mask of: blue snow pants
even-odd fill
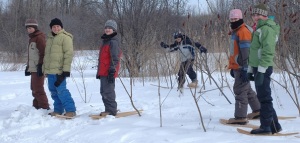
[[[54,112],[62,114],[62,113],[67,112],[75,112],[76,110],[74,101],[69,91],[66,87],[66,78],[57,88],[54,84],[57,78],[56,75],[52,74],[49,74],[47,75],[48,79],[48,86],[49,90],[51,93],[51,97],[54,101],[53,106],[54,104]]]

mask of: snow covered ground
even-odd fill
[[[229,99],[233,104],[229,104],[217,89],[205,93],[202,98],[198,101],[203,118],[206,132],[203,130],[199,114],[189,89],[184,89],[184,94],[180,96],[178,91],[164,88],[160,89],[162,99],[165,99],[162,108],[162,127],[160,127],[159,100],[158,91],[158,87],[150,85],[158,82],[144,82],[146,83],[135,82],[132,92],[134,103],[138,109],[144,109],[141,118],[137,115],[121,118],[114,118],[112,115],[107,118],[99,120],[92,120],[88,116],[94,113],[100,113],[104,108],[99,91],[100,87],[100,83],[95,77],[95,70],[89,69],[84,72],[85,74],[87,90],[87,103],[84,102],[83,90],[79,74],[72,70],[72,78],[67,78],[67,85],[76,103],[78,117],[71,120],[64,120],[46,115],[51,111],[37,110],[32,107],[32,97],[30,89],[30,77],[25,77],[23,71],[13,72],[0,72],[0,143],[54,143],[56,142],[65,143],[165,143],[254,143],[293,143],[300,142],[300,138],[296,138],[295,135],[282,137],[274,136],[249,136],[240,134],[236,131],[236,127],[224,126],[219,123],[220,118],[229,118],[233,117],[234,110],[234,97],[228,88],[224,88],[224,92]],[[285,116],[297,116],[297,119],[285,120],[280,120],[284,132],[299,132],[300,119],[296,107],[290,98],[283,89],[274,83],[273,93],[274,105],[278,115]],[[133,110],[128,96],[119,79],[116,80],[116,88],[118,107],[120,111],[129,111]],[[47,86],[47,79],[45,82],[45,90],[52,108],[53,101],[50,96]],[[121,78],[128,90],[130,87],[129,78]],[[206,84],[206,90],[213,89],[217,86]],[[259,121],[249,121],[254,124],[259,125]],[[228,78],[231,85],[233,84],[233,78]],[[276,78],[276,74],[273,74],[272,78]]]

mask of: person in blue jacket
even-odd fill
[[[178,31],[173,34],[175,41],[174,43],[169,45],[163,42],[160,43],[161,47],[166,48],[170,48],[169,52],[179,51],[180,53],[180,59],[181,63],[180,68],[178,74],[178,89],[182,89],[185,82],[185,76],[187,73],[192,82],[190,84],[186,85],[191,88],[196,88],[198,84],[197,75],[193,68],[194,61],[195,55],[195,47],[192,45],[195,45],[200,51],[202,53],[207,53],[207,49],[197,42],[194,44],[190,38],[182,33],[181,31]]]

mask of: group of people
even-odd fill
[[[51,94],[51,97],[54,101],[53,105],[54,107],[53,111],[48,114],[52,116],[65,114],[65,116],[72,117],[76,116],[76,109],[74,101],[67,87],[66,78],[70,77],[71,65],[73,57],[73,36],[63,29],[63,24],[60,19],[55,18],[51,20],[50,25],[51,32],[45,38],[45,34],[38,29],[38,22],[34,19],[26,19],[25,26],[29,35],[28,54],[28,58],[25,71],[25,76],[31,76],[31,88],[34,99],[32,105],[37,109],[43,109],[50,110],[48,100],[44,88],[44,81],[45,75],[48,79],[48,88]],[[113,20],[108,20],[105,24],[104,34],[100,37],[103,41],[100,47],[98,69],[96,78],[101,80],[101,84],[100,91],[105,108],[105,111],[100,113],[100,115],[116,115],[117,111],[117,104],[115,100],[115,77],[117,76],[120,65],[120,58],[122,53],[119,46],[117,35],[117,23]]]
[[[248,122],[246,118],[250,118],[260,117],[260,128],[251,130],[251,134],[272,134],[280,132],[282,129],[280,124],[279,124],[276,112],[273,107],[270,84],[270,77],[273,71],[275,51],[276,44],[278,40],[280,29],[279,25],[274,22],[271,18],[268,18],[268,7],[264,4],[258,4],[253,7],[252,12],[252,18],[254,22],[252,29],[247,26],[243,21],[243,16],[240,9],[234,9],[230,11],[229,17],[231,25],[231,41],[229,65],[232,74],[235,79],[234,87],[235,99],[236,100],[234,118],[229,119],[228,123],[233,124],[243,124]],[[254,81],[255,84],[256,94],[252,89],[249,81]],[[248,104],[249,104],[253,112],[247,115],[247,111]]]
[[[266,5],[262,4],[257,4],[252,10],[252,18],[255,24],[252,28],[244,23],[241,9],[234,9],[230,11],[229,16],[231,31],[231,43],[229,49],[230,53],[229,62],[230,75],[235,78],[233,88],[235,96],[235,110],[234,117],[228,120],[229,124],[247,124],[249,119],[260,117],[260,128],[251,130],[251,134],[268,134],[280,132],[282,129],[273,106],[272,101],[270,85],[270,77],[273,71],[273,60],[280,27],[271,19],[268,19],[268,10]],[[48,99],[44,90],[44,74],[48,79],[48,86],[51,96],[54,101],[54,111],[48,114],[52,116],[63,114],[70,117],[76,116],[76,109],[74,101],[69,91],[66,87],[66,77],[70,76],[72,57],[73,59],[73,36],[63,29],[63,25],[60,19],[54,18],[50,24],[51,31],[47,36],[47,41],[45,35],[39,30],[37,21],[33,19],[28,19],[25,24],[30,38],[28,48],[28,55],[29,55],[25,72],[26,76],[31,75],[31,86],[32,94],[34,98],[33,105],[36,109],[49,109]],[[99,52],[98,67],[96,78],[100,80],[100,91],[105,108],[105,111],[100,113],[100,115],[111,115],[115,116],[117,113],[117,106],[115,90],[115,78],[117,77],[120,66],[120,58],[122,54],[117,36],[117,23],[113,20],[108,20],[105,24],[104,28],[104,33],[101,37],[102,41]],[[161,47],[168,48],[170,52],[179,51],[181,64],[178,74],[178,88],[183,88],[185,81],[185,76],[187,73],[192,82],[187,87],[196,88],[198,83],[197,75],[193,68],[196,46],[201,53],[207,53],[207,49],[197,42],[194,43],[189,37],[179,31],[173,34],[175,42],[169,45],[163,42],[160,43]],[[251,88],[250,81],[255,81],[256,94]],[[247,115],[248,104],[249,104],[253,112]]]
[[[230,124],[247,124],[249,119],[260,118],[260,128],[251,130],[251,134],[272,134],[280,132],[282,129],[277,117],[276,112],[273,107],[270,84],[270,77],[273,71],[273,62],[276,44],[278,40],[280,28],[273,20],[272,18],[268,18],[268,9],[266,5],[261,3],[262,4],[255,5],[252,11],[252,18],[254,22],[253,27],[246,25],[243,20],[243,15],[240,9],[232,9],[229,14],[231,42],[229,49],[230,53],[228,69],[230,69],[230,75],[235,79],[233,87],[235,98],[235,107],[234,118],[230,118],[227,123]],[[192,67],[194,59],[194,47],[199,48],[201,53],[205,53],[208,51],[198,43],[192,43],[190,38],[180,33],[175,33],[174,35],[175,43],[170,45],[161,42],[161,47],[166,48],[170,48],[169,52],[179,50],[180,52],[181,65],[178,74],[178,88],[182,88],[185,81],[185,75],[187,73],[192,82],[187,87],[197,87],[197,77],[195,72]],[[251,89],[250,81],[254,81],[256,92]],[[248,103],[252,109],[252,113],[247,114]]]

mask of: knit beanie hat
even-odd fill
[[[268,10],[266,5],[262,3],[259,4],[254,6],[253,11],[252,9],[252,14],[259,14],[264,16],[268,16]]]
[[[234,9],[230,11],[229,15],[229,19],[235,18],[242,19],[243,19],[243,15],[241,10],[239,9]]]
[[[38,25],[38,22],[34,19],[27,19],[25,23],[25,27],[28,28],[28,27],[32,27],[36,29],[37,29]]]
[[[107,20],[105,24],[105,27],[110,27],[115,31],[117,31],[117,24],[115,20]]]
[[[50,28],[52,28],[53,25],[60,25],[62,29],[63,27],[63,25],[60,19],[56,18],[55,18],[51,20],[50,24]]]

